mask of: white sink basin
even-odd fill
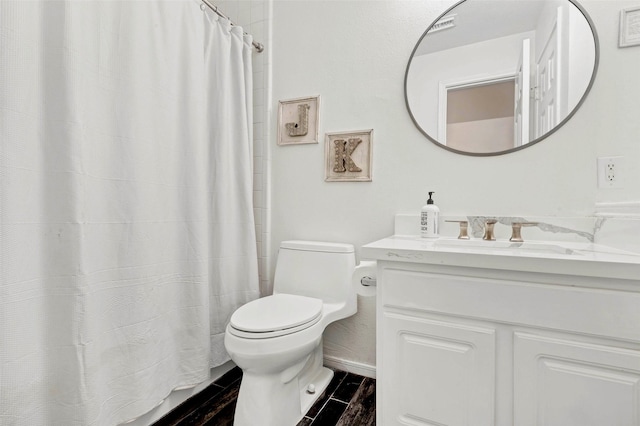
[[[558,244],[548,243],[524,242],[494,241],[476,240],[436,240],[433,244],[434,248],[441,249],[450,249],[459,252],[482,253],[492,254],[496,253],[531,254],[548,254],[576,256],[582,256],[583,254],[570,248]]]

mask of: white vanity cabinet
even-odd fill
[[[377,421],[379,425],[518,426],[640,426],[640,275],[629,269],[632,276],[612,278],[564,274],[548,272],[558,268],[557,259],[524,259],[525,264],[507,255],[500,259],[505,263],[497,269],[487,257],[480,262],[473,255],[395,250],[387,246],[383,251],[370,245],[363,248],[363,255],[377,259]]]

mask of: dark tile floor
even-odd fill
[[[335,374],[327,388],[297,426],[375,426],[375,380],[342,371],[334,370]],[[157,422],[153,426],[221,426],[232,425],[236,402],[242,374],[241,370],[236,367],[227,373],[204,390],[186,401]]]

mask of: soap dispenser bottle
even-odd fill
[[[421,212],[421,236],[424,238],[438,238],[439,209],[434,203],[432,196],[433,192],[429,192],[429,199],[427,200],[427,204],[422,207]]]

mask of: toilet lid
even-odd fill
[[[289,294],[276,294],[252,301],[242,306],[234,312],[230,320],[230,326],[237,330],[252,333],[266,333],[296,328],[309,323],[313,323],[321,316],[323,303],[321,299]]]

